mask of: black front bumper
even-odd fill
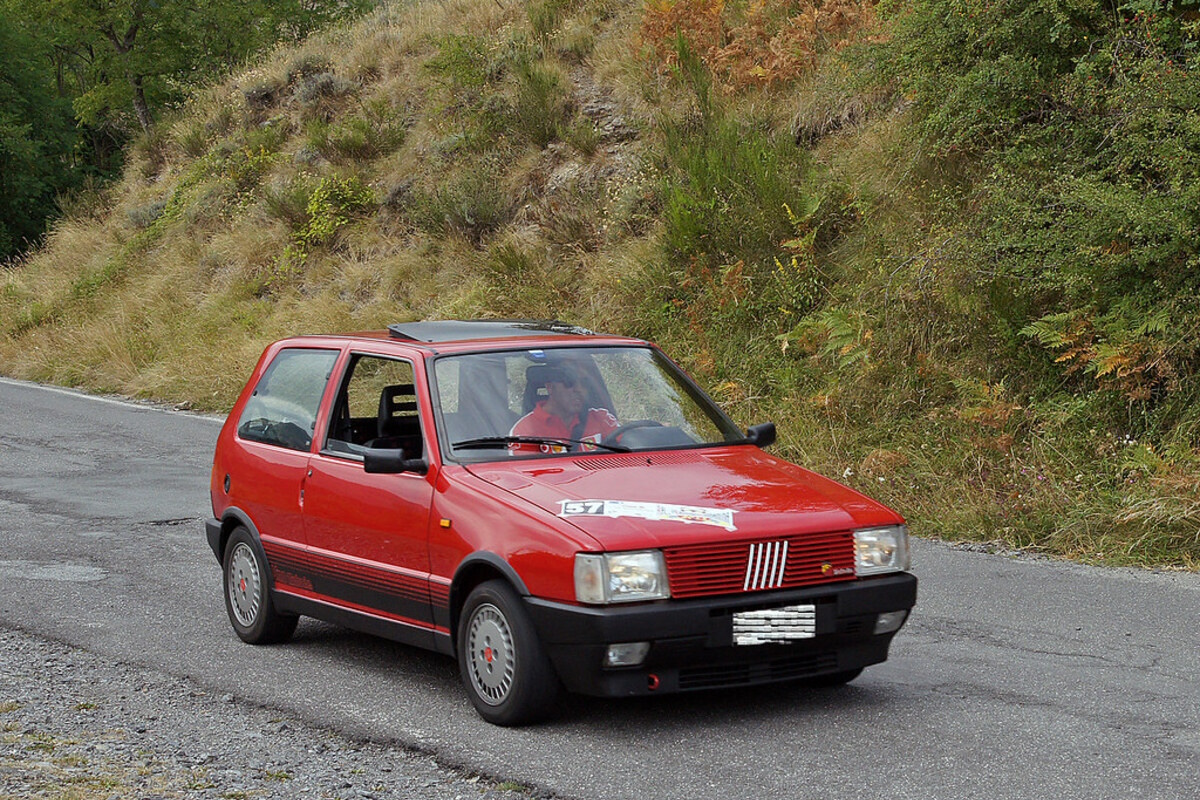
[[[894,632],[876,635],[873,630],[879,613],[911,609],[915,605],[917,579],[907,572],[885,576],[791,590],[691,600],[670,600],[633,606],[580,607],[526,597],[527,606],[544,646],[566,687],[573,692],[603,696],[626,696],[758,684],[842,673],[885,661]],[[796,605],[816,606],[816,637],[783,644],[733,645],[733,613]],[[604,668],[603,659],[609,643],[650,642],[647,660],[638,667]]]

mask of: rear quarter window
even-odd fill
[[[308,450],[311,446],[319,405],[338,354],[337,350],[326,350],[293,348],[281,350],[262,375],[238,422],[237,433],[241,438],[297,450]]]

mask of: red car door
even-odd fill
[[[411,627],[414,642],[432,646],[434,629],[429,587],[428,527],[434,475],[409,472],[397,474],[369,474],[364,471],[363,454],[368,449],[403,449],[408,458],[422,458],[426,449],[415,393],[413,365],[406,361],[367,354],[352,355],[330,412],[330,425],[320,451],[311,457],[304,481],[304,522],[314,599],[373,613]]]

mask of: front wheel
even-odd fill
[[[538,639],[537,633],[519,598],[506,582],[493,580],[479,585],[468,596],[459,620],[457,650],[462,680],[476,709],[485,720],[501,726],[519,725],[543,718],[549,714],[561,692],[561,684]]]
[[[263,644],[288,641],[298,624],[298,616],[280,614],[275,609],[269,592],[267,563],[261,548],[245,527],[238,527],[233,532],[225,549],[223,567],[225,604],[229,618],[236,633],[243,641],[253,644]]]

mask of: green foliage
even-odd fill
[[[14,254],[38,238],[55,210],[54,196],[69,192],[86,178],[109,177],[121,168],[120,147],[131,140],[134,130],[148,131],[161,110],[182,100],[188,91],[284,38],[303,36],[338,19],[359,14],[374,6],[374,0],[220,0],[198,4],[175,0],[129,0],[117,3],[97,3],[86,0],[0,0],[0,260]],[[182,145],[193,156],[202,154],[208,141],[200,130],[192,130]],[[142,141],[151,146],[149,168],[154,172],[162,155],[153,136]]]
[[[850,368],[869,361],[872,332],[865,313],[838,306],[817,312],[806,317],[788,333],[779,337],[782,342],[789,344],[797,342],[831,361],[840,368]]]
[[[982,272],[998,335],[1020,334],[1047,349],[1075,392],[1094,387],[1111,392],[1116,401],[1143,404],[1138,424],[1169,430],[1182,408],[1163,399],[1194,384],[1200,364],[1200,343],[1193,328],[1200,290],[1200,86],[1194,75],[1200,59],[1196,2],[1090,2],[1083,0],[984,3],[961,0],[924,0],[887,6],[898,33],[888,48],[890,76],[915,100],[924,130],[944,152],[968,147],[986,168],[973,190],[973,214],[957,223],[968,246],[962,269]],[[1059,384],[1028,387],[1033,393],[1057,392]]]
[[[40,237],[54,208],[55,195],[71,189],[79,180],[70,173],[70,155],[76,140],[71,124],[69,105],[56,96],[49,75],[39,62],[49,54],[35,38],[11,24],[10,19],[0,19],[0,263],[18,253]]]
[[[284,222],[291,230],[298,230],[308,222],[308,203],[316,181],[308,175],[301,174],[282,181],[269,182],[261,188],[263,206],[269,215]]]
[[[479,90],[496,79],[498,75],[489,52],[487,42],[480,37],[468,34],[450,34],[436,38],[434,42],[438,51],[434,57],[425,62],[425,69],[443,78],[455,88],[465,90]]]
[[[355,176],[347,178],[329,177],[321,179],[312,190],[305,205],[305,221],[293,234],[293,241],[284,252],[280,265],[280,272],[286,272],[303,265],[314,248],[332,245],[338,233],[357,216],[377,205],[375,193]]]
[[[561,69],[543,60],[521,58],[513,66],[518,85],[512,120],[516,131],[535,146],[542,147],[561,139],[572,110],[570,101],[569,82]]]
[[[441,126],[449,134],[437,145],[438,154],[452,161],[456,152],[480,153],[485,151],[508,133],[511,127],[512,109],[507,97],[502,92],[502,81],[508,70],[508,61],[485,39],[472,35],[446,35],[434,39],[439,52],[424,64],[425,70],[435,76],[442,91],[440,100]]]
[[[564,70],[555,61],[542,56],[542,48],[532,45],[521,35],[497,47],[477,36],[455,35],[437,38],[438,53],[425,63],[425,68],[441,77],[450,91],[452,105],[446,110],[464,124],[466,142],[470,149],[479,150],[504,135],[515,134],[521,139],[539,148],[561,139],[567,134],[572,113],[570,82]],[[511,76],[509,83],[515,84],[511,99],[503,91],[503,78]]]
[[[355,177],[340,179],[335,177],[322,179],[312,193],[307,204],[308,225],[297,233],[297,239],[309,245],[321,245],[329,243],[338,230],[350,221],[351,216],[369,208],[376,203],[373,191],[364,185]]]
[[[181,97],[181,88],[217,74],[286,36],[302,36],[335,20],[365,11],[371,4],[366,0],[346,2],[307,2],[303,0],[223,0],[196,5],[179,0],[135,0],[114,4],[99,4],[78,0],[42,0],[13,9],[49,27],[55,37],[57,68],[76,77],[76,112],[84,124],[121,124],[120,119],[132,111],[142,129],[148,129],[157,110]]]
[[[764,315],[775,320],[777,326],[788,324],[787,317],[806,313],[815,301],[813,287],[817,278],[812,257],[813,231],[791,213],[791,207],[805,208],[807,200],[799,184],[805,161],[786,136],[750,129],[735,121],[717,117],[707,126],[667,126],[667,154],[668,167],[661,187],[664,253],[674,275],[665,302],[673,306],[694,307],[697,314],[730,313],[756,328],[762,324]]]
[[[884,0],[879,11],[891,24],[892,39],[885,51],[884,71],[919,107],[925,129],[941,147],[975,149],[997,143],[1023,125],[1038,120],[1051,104],[1055,80],[1074,69],[1075,60],[1088,52],[1107,15],[1103,0]]]

